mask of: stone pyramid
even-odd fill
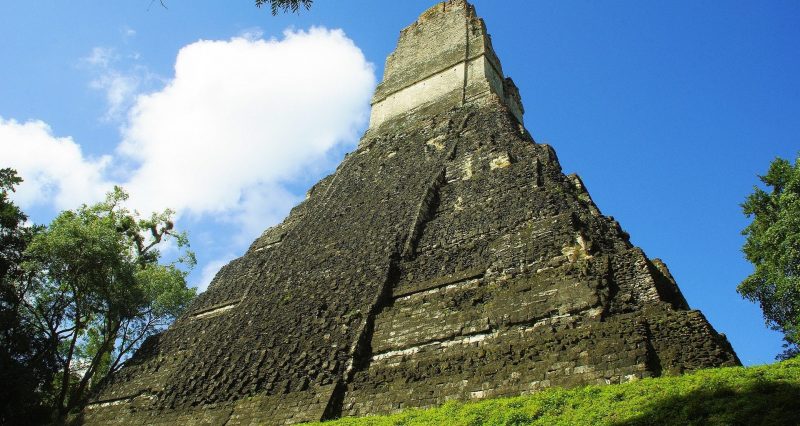
[[[551,386],[615,383],[709,367],[740,364],[727,339],[716,332],[700,312],[690,309],[665,264],[633,246],[617,222],[599,211],[577,175],[564,175],[552,147],[536,143],[522,125],[523,110],[518,89],[504,75],[484,23],[465,0],[450,0],[434,6],[401,33],[396,51],[386,60],[385,75],[373,98],[370,126],[359,145],[332,174],[317,183],[283,223],[264,232],[242,257],[223,267],[210,286],[166,332],[150,338],[120,372],[107,381],[82,414],[87,424],[282,424],[396,411],[408,407],[428,407],[453,399],[465,400],[530,393]]]

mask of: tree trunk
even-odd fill
[[[68,406],[68,410],[77,406],[83,402],[84,394],[88,384],[92,379],[96,372],[105,354],[113,351],[113,343],[116,339],[117,334],[121,325],[121,321],[113,320],[113,327],[108,320],[103,341],[97,352],[93,357],[88,369],[80,381],[78,386],[70,399]]]
[[[80,322],[76,319],[76,323],[63,369],[61,388],[59,395],[55,403],[55,408],[61,416],[67,413],[68,408],[65,403],[69,391],[70,377],[70,369],[71,363],[78,337],[80,328]],[[80,316],[76,314],[76,318]]]

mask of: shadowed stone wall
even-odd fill
[[[384,80],[376,91],[374,108],[388,108],[387,99],[452,66],[479,64],[485,71],[407,109],[400,108],[375,119],[359,145],[332,174],[318,183],[282,224],[266,231],[242,257],[223,267],[210,286],[167,331],[148,340],[121,371],[105,383],[81,417],[87,424],[283,424],[436,405],[451,399],[465,400],[532,392],[551,386],[614,383],[708,367],[740,364],[727,340],[716,332],[699,311],[691,311],[666,266],[632,245],[618,223],[600,212],[577,175],[564,176],[553,148],[535,142],[522,126],[519,96],[509,79],[505,81],[482,22],[465,1],[452,0],[433,7],[401,34],[398,50],[388,59]]]

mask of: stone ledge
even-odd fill
[[[236,307],[242,300],[235,300],[233,301],[226,302],[212,306],[191,314],[191,319],[200,319],[213,317],[219,315],[232,309]]]
[[[485,273],[486,267],[476,267],[427,280],[422,282],[402,284],[393,290],[393,297],[398,298],[442,287],[462,281],[465,281],[482,277]]]

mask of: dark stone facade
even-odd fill
[[[283,223],[266,231],[243,256],[221,269],[209,288],[169,330],[148,340],[122,370],[108,381],[81,416],[87,424],[284,424],[437,405],[454,398],[463,400],[529,393],[551,386],[615,383],[709,367],[740,364],[730,345],[698,311],[691,311],[666,266],[629,243],[628,236],[612,218],[602,215],[577,176],[564,176],[552,147],[536,143],[520,122],[519,95],[511,80],[503,80],[505,94],[490,90],[468,97],[466,75],[460,105],[437,106],[435,100],[370,128],[357,149],[346,157],[335,173],[319,182]],[[439,14],[458,14],[486,40],[483,23],[463,0],[449,0],[422,15],[435,20]]]

